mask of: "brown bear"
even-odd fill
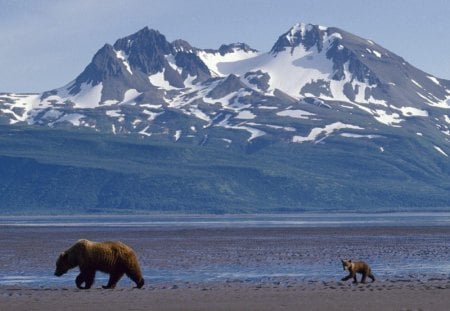
[[[361,283],[365,283],[366,278],[367,276],[372,279],[372,282],[374,282],[375,278],[371,271],[370,267],[366,262],[362,261],[357,261],[353,262],[350,260],[341,260],[342,262],[343,267],[344,271],[347,270],[349,271],[349,275],[341,279],[343,281],[349,280],[349,279],[353,278],[353,283],[357,283],[356,273],[358,273],[362,274]]]
[[[80,270],[80,274],[76,278],[76,286],[80,289],[89,289],[94,282],[96,271],[107,272],[110,276],[107,286],[101,286],[106,289],[115,287],[120,278],[125,274],[136,283],[136,287],[140,288],[144,285],[144,281],[138,260],[134,251],[128,246],[123,243],[117,241],[95,242],[84,239],[81,239],[68,249],[61,253],[56,263],[55,275],[60,276],[64,274],[69,270],[78,266]],[[81,286],[84,282],[85,286]]]

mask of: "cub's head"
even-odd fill
[[[341,260],[343,267],[344,271],[346,270],[350,270],[352,266],[352,261],[350,260]]]
[[[77,266],[72,259],[69,253],[68,252],[64,252],[59,255],[59,256],[56,262],[56,268],[54,274],[56,276],[61,276],[67,272],[68,270],[73,268]]]

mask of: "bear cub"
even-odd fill
[[[110,275],[107,286],[101,286],[106,289],[114,288],[123,275],[125,274],[136,283],[136,287],[140,288],[145,284],[137,257],[133,249],[123,243],[117,241],[95,242],[84,239],[78,241],[68,249],[60,254],[56,263],[56,269],[54,273],[57,276],[61,276],[69,270],[78,266],[80,270],[80,272],[75,281],[76,285],[79,289],[89,289],[93,285],[95,277],[96,271],[101,271]]]
[[[367,276],[372,279],[372,282],[374,282],[375,278],[371,271],[370,267],[366,262],[362,261],[356,261],[352,262],[352,260],[341,260],[342,262],[343,267],[344,271],[347,270],[349,271],[349,275],[341,279],[342,281],[346,281],[352,278],[353,278],[353,283],[357,283],[356,273],[358,273],[362,274],[361,283],[365,283],[366,278]]]

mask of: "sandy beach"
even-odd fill
[[[450,268],[447,262],[450,257],[450,228],[445,226],[413,227],[294,228],[228,227],[217,228],[143,227],[45,226],[0,226],[0,310],[213,310],[448,310],[450,305]],[[74,284],[77,268],[59,278],[53,275],[57,255],[80,238],[95,240],[120,240],[133,247],[138,255],[146,281],[143,289],[132,289],[133,284],[124,277],[113,291],[100,289],[107,281],[107,275],[98,273],[93,288],[89,290],[78,290]],[[370,263],[377,279],[375,283],[357,284],[339,281],[345,274],[340,263],[341,258],[363,259]]]

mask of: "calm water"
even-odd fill
[[[96,240],[120,240],[132,246],[138,255],[147,284],[210,281],[275,282],[293,279],[302,281],[321,280],[338,280],[345,275],[340,264],[340,258],[364,259],[370,262],[379,280],[411,278],[415,279],[446,278],[450,273],[450,213],[343,214],[328,214],[193,216],[68,216],[0,217],[0,285],[10,285],[40,287],[73,287],[77,268],[60,278],[53,276],[54,264],[59,253],[81,238]],[[96,279],[96,286],[107,282],[107,275],[99,273]],[[131,283],[124,277],[118,286],[127,286]]]

